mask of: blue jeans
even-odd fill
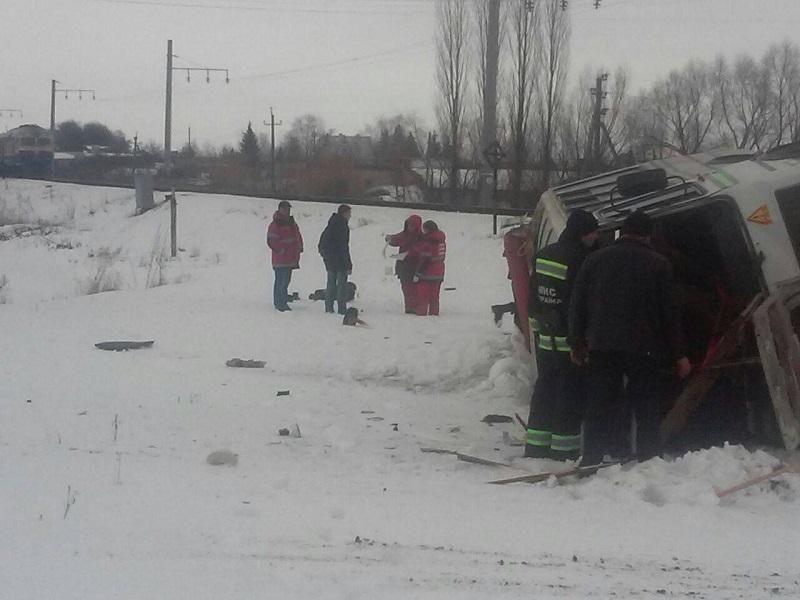
[[[274,283],[273,297],[274,307],[279,310],[288,308],[288,289],[292,276],[292,268],[288,267],[274,267],[275,280]]]
[[[330,313],[334,312],[334,301],[338,302],[338,310],[339,314],[343,314],[347,311],[347,306],[344,299],[345,289],[345,285],[348,279],[348,273],[345,271],[327,271],[327,281],[325,305],[326,312]]]

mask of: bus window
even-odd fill
[[[783,217],[789,237],[790,237],[798,262],[800,262],[800,186],[795,186],[787,189],[777,191],[775,195]]]

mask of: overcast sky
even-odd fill
[[[57,97],[57,120],[102,121],[144,141],[163,141],[166,39],[174,39],[175,66],[229,67],[231,84],[216,74],[208,85],[203,74],[196,74],[189,83],[178,73],[175,80],[173,145],[178,148],[185,142],[189,125],[198,144],[235,144],[248,121],[263,132],[270,105],[285,124],[307,111],[321,115],[329,128],[354,134],[378,116],[414,111],[426,125],[433,125],[435,0],[1,0],[0,13],[3,34],[0,49],[0,108],[21,108],[26,121],[49,126],[50,79],[59,79],[61,87],[97,89],[97,100]],[[573,26],[570,72],[575,76],[587,65],[610,68],[628,65],[634,90],[644,86],[693,57],[711,59],[720,52],[732,57],[745,52],[760,54],[774,41],[799,38],[800,0],[603,0],[601,10],[592,10],[593,0],[569,0]],[[0,131],[18,124],[18,117],[0,116]]]

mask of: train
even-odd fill
[[[44,175],[50,171],[54,159],[55,143],[51,131],[34,124],[25,124],[0,134],[0,176],[14,176],[19,177]]]

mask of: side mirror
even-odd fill
[[[666,189],[668,185],[668,179],[665,169],[649,169],[628,174],[620,175],[617,179],[617,190],[622,197],[629,198],[635,197],[660,190]]]

